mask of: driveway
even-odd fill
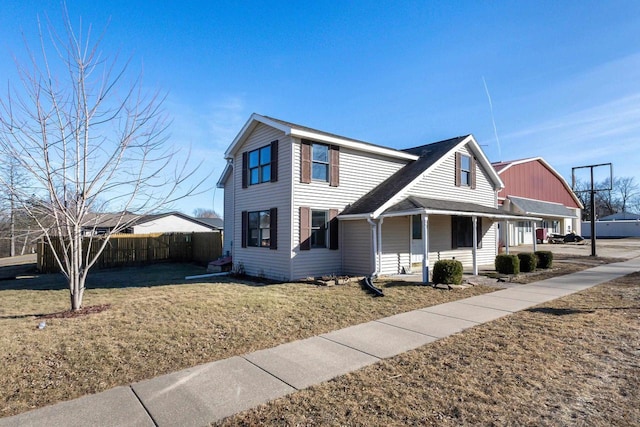
[[[596,242],[596,255],[599,257],[613,258],[630,259],[640,256],[640,238],[624,238],[622,239],[598,239]],[[547,250],[551,251],[555,254],[560,254],[572,256],[591,256],[591,239],[578,243],[549,244],[547,243],[537,245],[537,250]],[[529,252],[533,252],[533,245],[510,246],[510,253]]]

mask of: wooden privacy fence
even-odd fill
[[[137,234],[124,234],[112,235],[94,267],[98,269],[134,265],[149,264],[162,261],[207,263],[218,258],[222,255],[222,237],[220,232],[203,232],[199,233]],[[37,255],[37,267],[40,272],[46,273],[59,271],[52,249],[46,241],[39,241]],[[92,257],[105,241],[99,236],[83,238],[85,247],[91,246],[89,250]],[[62,253],[60,238],[51,239],[57,253]]]

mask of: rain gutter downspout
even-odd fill
[[[377,277],[379,273],[378,264],[378,259],[377,228],[377,224],[370,216],[366,219],[371,226],[372,236],[372,250],[374,270],[371,275],[373,277]]]

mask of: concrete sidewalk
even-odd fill
[[[117,426],[202,426],[282,396],[344,374],[469,328],[551,300],[565,296],[640,270],[640,257],[625,262],[603,265],[576,273],[392,316],[279,346],[194,367],[148,380],[46,407],[0,420],[0,426]]]

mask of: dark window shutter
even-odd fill
[[[270,211],[270,250],[277,250],[277,208],[271,208]]]
[[[242,232],[241,239],[241,247],[246,248],[247,246],[248,221],[248,212],[246,211],[242,211],[242,225],[241,234]]]
[[[311,233],[311,212],[310,208],[306,207],[300,207],[300,250],[311,250],[311,241],[310,237]]]
[[[271,182],[276,182],[278,179],[278,140],[274,140],[276,141],[271,142],[271,179],[270,177]]]
[[[330,186],[335,187],[339,186],[339,147],[331,145],[330,148]]]
[[[455,154],[455,186],[461,186],[461,155],[458,151]]]
[[[246,188],[249,186],[247,185],[248,179],[248,153],[243,151],[242,156],[242,188]]]
[[[457,217],[452,215],[451,220],[451,248],[453,249],[457,249],[457,237],[458,233],[457,227],[458,229],[458,224]]]
[[[312,169],[311,160],[311,151],[312,145],[311,141],[305,140],[301,140],[301,183],[311,183],[311,167]]]
[[[478,217],[477,220],[477,236],[478,240],[477,244],[477,248],[480,249],[482,248],[482,217]]]
[[[329,249],[334,250],[339,249],[339,222],[337,217],[338,213],[338,209],[329,209]]]
[[[476,187],[476,161],[475,157],[471,157],[470,162],[470,166],[471,170],[470,172],[470,176],[471,184],[470,182],[471,189],[475,189]]]

